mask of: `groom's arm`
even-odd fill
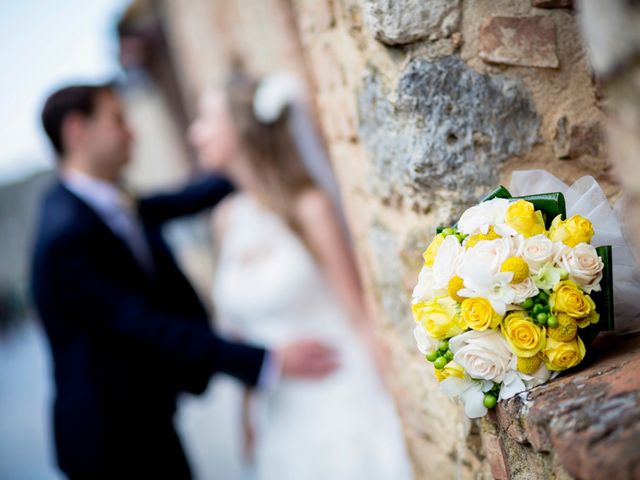
[[[234,190],[233,186],[225,177],[208,175],[196,181],[177,191],[150,196],[139,199],[138,204],[138,211],[141,218],[147,223],[161,223],[177,217],[194,214],[200,211],[214,206],[223,198]]]
[[[39,290],[36,300],[41,311],[63,312],[66,319],[72,322],[83,324],[82,328],[93,329],[98,335],[134,345],[151,355],[169,359],[178,370],[183,370],[185,376],[191,375],[196,371],[209,375],[219,372],[228,374],[251,386],[258,384],[268,353],[265,349],[227,340],[214,334],[207,322],[170,314],[157,308],[137,289],[135,280],[125,278],[109,265],[108,258],[98,258],[87,249],[86,240],[78,239],[59,240],[50,257],[54,259],[40,273],[41,279],[48,288]]]

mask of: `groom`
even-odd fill
[[[33,260],[32,287],[35,303],[49,339],[53,357],[56,392],[54,407],[54,428],[58,465],[71,478],[190,478],[189,467],[172,422],[179,392],[202,393],[213,373],[225,373],[250,386],[267,387],[281,376],[321,377],[336,368],[332,350],[316,341],[294,343],[273,351],[223,339],[211,330],[205,309],[178,266],[160,233],[165,221],[212,207],[233,189],[223,178],[208,177],[179,191],[133,201],[117,186],[128,159],[132,136],[126,124],[120,99],[110,85],[65,87],[49,97],[42,112],[43,126],[59,156],[59,179],[43,200]]]

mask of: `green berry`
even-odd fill
[[[557,328],[559,324],[557,318],[554,316],[552,315],[548,317],[547,323],[549,328]]]
[[[524,309],[528,310],[532,308],[534,303],[532,299],[531,298],[527,298],[521,305]]]
[[[542,313],[537,314],[536,318],[540,324],[545,324],[548,318],[548,314],[544,312],[540,312]]]
[[[549,298],[548,294],[545,292],[541,290],[538,295],[538,299],[542,301],[543,302],[548,302]]]
[[[483,403],[485,407],[489,409],[495,407],[497,403],[497,397],[491,393],[487,393],[484,397]]]
[[[544,307],[541,304],[537,303],[533,306],[533,307],[532,311],[533,315],[538,315],[538,314],[543,312]]]
[[[451,350],[447,350],[447,352],[445,354],[445,358],[449,361],[453,360],[454,356],[453,352]]]
[[[444,353],[448,351],[446,350],[449,350],[449,344],[448,340],[443,340],[439,342],[438,346],[438,350]]]
[[[448,362],[446,358],[442,356],[439,356],[434,362],[434,367],[437,369],[443,369],[446,365]]]
[[[438,351],[434,350],[431,350],[426,353],[425,358],[430,362],[434,362],[439,356],[439,355]]]

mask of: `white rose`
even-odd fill
[[[422,325],[416,325],[413,332],[416,342],[418,350],[424,355],[430,350],[434,350],[438,341],[437,341],[429,336]]]
[[[532,278],[528,277],[523,281],[517,284],[510,284],[509,286],[515,295],[513,302],[515,304],[519,304],[523,303],[527,299],[536,296],[539,292],[539,290]]]
[[[450,348],[454,354],[454,360],[463,367],[468,375],[473,378],[493,381],[497,383],[501,382],[508,371],[513,356],[502,336],[494,330],[478,331],[472,330],[451,338],[449,342]]]
[[[505,224],[505,217],[509,202],[507,199],[495,198],[470,208],[463,213],[458,223],[458,230],[464,234],[471,235],[481,233],[486,234],[492,225],[497,234],[504,235],[514,235],[518,232]]]
[[[601,290],[600,284],[603,274],[604,265],[595,248],[587,243],[580,243],[572,249],[568,248],[563,250],[560,255],[559,260],[560,265],[567,271],[570,279],[582,286],[583,290],[587,293]]]
[[[543,234],[539,234],[524,240],[521,250],[521,254],[523,258],[527,263],[530,269],[533,273],[537,273],[542,266],[553,259],[554,255],[554,245],[552,241]]]
[[[418,281],[413,291],[412,298],[413,303],[429,301],[438,296],[446,295],[446,289],[434,289],[434,276],[433,269],[424,265],[420,272]]]
[[[553,242],[553,260],[554,266],[560,268],[564,268],[562,265],[562,256],[567,254],[572,248],[561,242]]]
[[[487,274],[492,276],[500,272],[501,266],[506,259],[515,255],[517,251],[516,243],[511,237],[504,237],[499,239],[481,241],[471,248],[467,250],[458,270],[458,275],[464,278],[463,273],[470,271],[475,271],[477,266],[481,266]]]
[[[465,251],[456,236],[450,235],[445,238],[439,248],[433,266],[434,289],[446,289],[450,280],[455,274],[457,268],[463,259]]]

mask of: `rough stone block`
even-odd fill
[[[511,17],[493,16],[487,19],[480,29],[480,57],[487,62],[509,65],[546,68],[559,68],[559,63],[556,50],[556,25],[554,19],[548,16]]]
[[[360,136],[371,159],[369,183],[372,192],[386,201],[393,202],[397,199],[424,210],[447,207],[449,211],[438,211],[439,220],[454,220],[460,213],[457,208],[474,201],[498,183],[498,168],[500,163],[510,157],[527,152],[538,139],[539,118],[524,86],[520,81],[498,75],[483,75],[468,67],[460,58],[452,56],[433,62],[420,59],[410,62],[399,81],[394,101],[390,99],[381,74],[371,70],[365,78],[359,97],[358,111]]]
[[[459,0],[365,0],[365,21],[370,31],[382,42],[391,45],[405,44],[427,38],[434,39],[449,36],[457,28],[460,17]]]
[[[529,443],[537,452],[552,452],[559,463],[573,478],[606,479],[640,479],[640,377],[636,374],[640,368],[640,333],[602,335],[588,350],[590,357],[575,371],[569,372],[559,378],[499,404],[497,418],[500,431],[504,431],[513,441],[524,444]],[[526,438],[514,437],[509,434],[509,427],[514,421],[523,423],[527,434]],[[489,436],[488,441],[494,440]]]
[[[562,159],[570,159],[577,158],[583,155],[598,156],[604,141],[604,136],[603,131],[600,125],[596,123],[587,125],[580,124],[569,127],[567,116],[563,116],[558,119],[554,136],[553,148],[557,158]]]

